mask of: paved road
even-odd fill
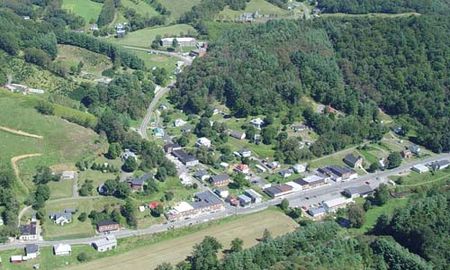
[[[291,206],[306,206],[320,202],[336,196],[345,188],[369,182],[371,187],[376,188],[380,184],[388,181],[388,176],[395,175],[405,171],[409,171],[412,166],[422,163],[426,163],[442,159],[450,159],[450,153],[445,153],[421,160],[414,161],[392,170],[384,171],[362,176],[346,182],[334,183],[308,190],[292,193],[279,198],[270,200],[244,208],[236,208],[227,206],[225,211],[218,212],[207,214],[191,219],[163,224],[156,224],[144,229],[134,230],[125,229],[117,232],[112,233],[118,238],[123,238],[157,233],[169,230],[206,222],[213,220],[222,218],[233,215],[241,215],[261,211],[272,205],[278,205],[284,197],[289,200]],[[89,244],[93,241],[102,237],[102,235],[92,237],[58,241],[35,241],[34,243],[44,246],[52,245],[57,243],[78,244]],[[14,249],[23,247],[25,243],[17,242],[0,245],[0,250]]]

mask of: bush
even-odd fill
[[[86,253],[85,252],[81,252],[81,253],[77,255],[77,260],[80,262],[85,262],[89,260],[90,260],[90,256]]]
[[[87,214],[84,212],[83,212],[79,215],[78,219],[81,223],[82,222],[86,221],[87,217]]]
[[[54,113],[54,108],[52,104],[48,102],[44,101],[40,101],[35,107],[38,112],[47,115],[53,115]]]

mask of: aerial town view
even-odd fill
[[[0,270],[44,269],[97,270],[149,269],[164,270],[358,270],[449,270],[450,259],[450,0],[0,0]]]

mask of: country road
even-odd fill
[[[382,183],[388,182],[387,177],[398,174],[405,171],[409,171],[411,167],[418,164],[427,163],[442,159],[450,159],[450,153],[436,155],[422,160],[417,160],[410,162],[392,170],[381,171],[373,174],[365,175],[349,181],[329,184],[312,189],[296,192],[274,199],[270,200],[244,208],[238,208],[227,206],[225,211],[210,213],[193,218],[164,224],[156,224],[144,229],[133,230],[125,229],[110,233],[119,238],[124,238],[143,235],[153,234],[169,230],[175,228],[180,228],[196,224],[205,223],[209,221],[223,218],[234,215],[242,215],[261,211],[272,205],[276,205],[280,203],[282,199],[288,199],[291,206],[299,206],[310,205],[330,198],[339,194],[346,188],[357,185],[368,183],[372,188],[376,188]],[[93,241],[102,237],[104,235],[100,235],[93,237],[54,241],[47,241],[43,240],[23,242],[14,242],[0,245],[0,250],[4,250],[20,248],[29,243],[35,243],[44,246],[50,246],[58,243],[75,244],[89,244]],[[80,196],[78,199],[85,198]]]

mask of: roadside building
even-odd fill
[[[163,148],[166,153],[170,153],[175,150],[181,150],[182,148],[179,144],[173,143],[167,143],[169,144],[165,144]]]
[[[215,175],[210,177],[210,183],[215,186],[217,187],[221,187],[226,186],[230,183],[230,176],[226,174],[221,174],[219,175]]]
[[[289,181],[291,182],[286,182],[285,184],[292,187],[292,192],[295,192],[303,190],[303,187],[297,183],[293,181]]]
[[[414,144],[414,145],[409,146],[409,150],[415,155],[420,155],[421,149],[419,146]]]
[[[412,157],[413,156],[412,152],[408,149],[404,149],[406,150],[401,151],[401,155],[404,159],[408,159]]]
[[[235,207],[239,205],[239,200],[234,196],[230,196],[227,198],[227,202],[229,202],[231,206],[235,206]]]
[[[214,194],[208,190],[209,191],[200,192],[196,194],[193,202],[189,203],[185,202],[181,202],[166,212],[165,215],[168,220],[171,221],[186,219],[192,218],[203,214],[212,212],[221,211],[225,209],[221,200]]]
[[[174,44],[174,40],[176,40],[176,42],[179,46],[186,47],[194,47],[197,45],[197,41],[195,38],[191,37],[170,37],[168,38],[162,38],[160,42],[160,45],[164,47],[170,47]]]
[[[438,161],[432,162],[430,166],[433,170],[441,170],[445,169],[450,166],[450,161],[448,160],[440,160]]]
[[[64,225],[72,222],[72,213],[73,212],[64,210],[63,212],[59,212],[51,213],[49,216],[49,217],[55,224],[59,225],[64,226]]]
[[[63,171],[60,178],[62,180],[72,180],[76,178],[77,174],[75,171]]]
[[[27,260],[32,259],[34,259],[38,257],[40,253],[39,248],[39,246],[35,244],[27,244],[24,249],[26,258]]]
[[[25,241],[31,241],[38,240],[38,226],[36,221],[34,221],[29,224],[23,225],[22,224],[19,228],[20,234],[19,239]]]
[[[247,158],[251,157],[252,153],[249,149],[244,148],[240,150],[237,153],[238,156],[243,158]]]
[[[312,188],[326,184],[326,177],[322,175],[309,175],[311,176],[307,176],[300,179],[295,180],[294,182],[301,186],[303,190]]]
[[[279,175],[283,177],[283,178],[287,178],[291,176],[292,176],[293,172],[294,173],[292,169],[285,169],[280,171],[279,170]]]
[[[352,154],[349,154],[345,156],[343,161],[349,166],[353,168],[363,167],[363,158],[360,156],[356,156]]]
[[[227,198],[229,195],[229,191],[226,189],[222,189],[218,188],[220,189],[216,189],[214,192],[223,199]]]
[[[54,245],[53,246],[53,251],[54,255],[59,256],[67,256],[71,255],[72,249],[71,250],[71,245],[67,244],[63,244],[62,243]]]
[[[238,196],[238,201],[239,199],[240,206],[244,207],[250,205],[252,201],[253,200],[249,197],[245,195],[242,194]]]
[[[315,207],[317,208],[312,208],[308,209],[307,213],[312,217],[315,219],[319,219],[326,215],[326,209],[323,207]]]
[[[259,171],[263,173],[267,171],[267,169],[261,165],[260,164],[256,164],[255,166],[258,170]]]
[[[416,164],[418,165],[414,165],[411,169],[413,171],[419,173],[419,174],[428,172],[429,170],[430,169],[426,166],[422,164]]]
[[[17,264],[23,262],[24,260],[23,256],[21,255],[12,255],[10,258],[10,262],[13,264]]]
[[[209,173],[205,170],[199,170],[195,172],[194,175],[195,178],[201,181],[205,181],[209,179],[211,177]]]
[[[337,211],[339,208],[343,208],[347,206],[349,203],[353,202],[353,200],[348,198],[342,197],[336,197],[338,198],[331,199],[323,202],[323,205],[327,212],[330,213]]]
[[[334,165],[330,165],[322,168],[319,168],[318,171],[319,173],[327,175],[333,180],[337,182],[344,181],[357,178],[358,174],[353,170],[349,168]]]
[[[252,203],[258,203],[262,202],[262,195],[261,195],[254,190],[252,189],[246,189],[243,194],[250,198]]]
[[[107,237],[92,242],[92,246],[99,252],[104,252],[115,249],[117,246],[117,242],[116,238],[112,235],[108,235]]]
[[[246,137],[246,133],[242,131],[238,131],[232,130],[234,131],[230,131],[229,134],[232,137],[239,140],[244,140]]]
[[[184,164],[185,166],[190,167],[198,165],[199,163],[198,159],[191,155],[187,153],[183,150],[174,150],[173,152],[172,150],[172,155],[177,158],[180,162]]]
[[[293,189],[293,187],[289,185],[283,184],[279,184],[281,185],[275,185],[264,189],[264,192],[270,196],[270,197],[275,198],[291,193]]]
[[[196,144],[197,147],[203,147],[210,148],[212,144],[211,145],[211,140],[209,140],[209,139],[205,137],[200,137],[202,138],[197,139]]]
[[[110,220],[105,220],[97,223],[96,228],[97,226],[97,231],[100,233],[107,232],[116,231],[120,229],[120,224],[114,221]]]
[[[351,187],[344,189],[343,194],[348,197],[350,198],[365,197],[373,193],[375,191],[368,185],[361,185],[357,186]]]

